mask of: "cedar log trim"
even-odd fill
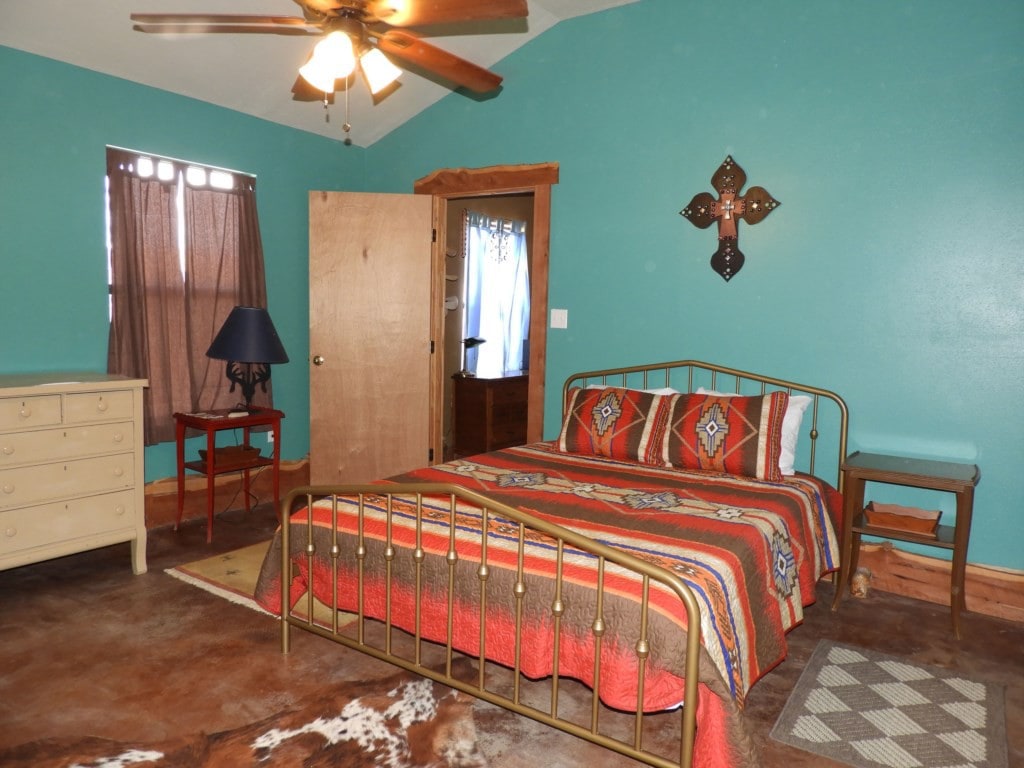
[[[174,525],[177,512],[177,481],[174,476],[147,483],[145,487],[145,512],[147,529]],[[244,504],[241,473],[232,472],[216,475],[214,486],[214,535],[216,535],[216,516],[227,509],[244,510]],[[196,520],[205,525],[207,505],[207,477],[201,474],[188,472],[185,479],[185,500],[182,518],[183,522]],[[279,476],[280,493],[282,500],[292,488],[309,484],[309,458],[294,461],[281,460]],[[273,488],[271,468],[267,467],[262,471],[252,470],[250,485],[253,505],[273,502]]]
[[[537,164],[501,165],[478,168],[440,169],[414,182],[414,193],[419,194],[430,194],[445,197],[462,197],[480,194],[494,194],[525,191],[531,191],[537,187],[553,185],[559,183],[559,165],[555,161]]]
[[[941,605],[949,605],[951,562],[942,559],[905,552],[892,546],[891,541],[879,544],[862,543],[858,563],[872,572],[871,588]],[[965,584],[966,610],[1024,624],[1024,573],[968,564]],[[177,479],[172,477],[148,483],[145,489],[146,524],[150,528],[174,525],[177,509]],[[191,473],[186,477],[183,521],[197,521],[205,525],[206,511],[206,477]],[[226,473],[215,477],[215,515],[227,509],[242,509],[240,475],[233,473]],[[283,498],[291,488],[309,483],[309,458],[295,461],[282,461],[280,469],[280,487]],[[272,500],[273,491],[270,472],[253,473],[251,489],[255,497],[252,503],[266,503]],[[969,614],[964,619],[969,630]]]
[[[943,559],[908,552],[895,548],[891,542],[861,544],[858,566],[871,570],[871,588],[946,606],[950,604],[951,562]],[[966,567],[965,585],[966,613],[960,615],[965,631],[970,632],[970,611],[1024,624],[1024,572],[997,569],[968,563]],[[852,599],[847,595],[844,600]]]

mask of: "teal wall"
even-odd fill
[[[547,435],[557,429],[559,384],[573,370],[691,356],[824,386],[844,394],[851,409],[851,448],[975,462],[982,467],[969,560],[1024,570],[1019,517],[1024,506],[1024,386],[1024,159],[1020,126],[1024,124],[1024,5],[1017,0],[991,0],[971,6],[949,0],[839,2],[784,0],[729,12],[691,0],[643,0],[633,5],[564,22],[496,65],[506,84],[499,97],[478,101],[454,93],[365,151],[0,47],[0,261],[0,310],[7,330],[0,338],[0,370],[104,366],[106,334],[102,231],[103,145],[115,144],[256,173],[272,312],[293,361],[274,370],[278,403],[286,412],[284,454],[294,459],[308,452],[306,190],[315,188],[410,192],[414,180],[438,168],[556,161],[562,173],[553,198],[550,305],[569,309],[569,329],[549,331]],[[758,226],[739,225],[745,269],[727,284],[707,264],[716,244],[713,230],[698,230],[677,213],[699,191],[710,191],[710,176],[728,153],[783,205]],[[174,474],[167,445],[147,450],[148,478]],[[879,493],[876,498],[953,509],[946,495]]]

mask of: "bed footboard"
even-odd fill
[[[686,631],[686,657],[677,668],[686,669],[678,690],[678,711],[645,713],[644,688],[653,649],[649,622],[670,596],[689,628],[701,627],[699,604],[683,579],[669,571],[457,485],[424,483],[303,487],[293,490],[282,503],[281,547],[281,650],[289,652],[291,627],[301,628],[652,766],[689,768],[693,763],[699,693],[700,631]],[[638,616],[630,642],[636,658],[636,704],[632,712],[612,711],[599,698],[608,604],[622,591],[624,579],[634,580]],[[566,596],[572,589],[570,573],[578,559],[585,557],[597,573],[586,641],[593,648],[593,683],[588,690],[562,674],[568,665],[567,648],[579,648],[580,628],[567,626]],[[530,621],[537,621],[535,602],[528,611],[525,601],[537,578],[527,541],[550,552],[554,573],[545,578],[546,614],[541,620],[552,641],[540,651],[530,640]],[[296,600],[291,581],[298,572],[330,574],[330,621],[315,620],[313,588]],[[512,656],[496,664],[491,653],[497,636],[513,632]],[[453,660],[469,657],[476,669],[474,680],[458,679],[452,675]],[[535,653],[547,654],[551,672],[537,681],[522,671],[536,668]],[[668,718],[679,744],[663,755],[664,718]],[[472,507],[482,522],[476,531],[462,523],[458,511]],[[445,628],[444,637],[434,637],[428,626]],[[448,542],[439,541],[439,524],[443,522]],[[465,611],[467,594],[473,594],[473,611]],[[589,706],[580,703],[580,690],[589,696]],[[564,703],[569,690],[575,698],[571,707]],[[421,602],[426,592],[434,596],[431,604]],[[654,731],[659,734],[657,748],[651,746]]]

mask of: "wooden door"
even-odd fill
[[[428,464],[431,445],[431,352],[435,271],[432,267],[432,198],[427,195],[376,194],[314,191],[309,197],[310,367],[310,473],[311,483],[368,482]]]

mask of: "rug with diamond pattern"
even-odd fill
[[[821,641],[815,650],[772,731],[772,739],[856,768],[1007,768],[1004,700],[1005,690],[1001,685],[969,678],[952,670],[911,663],[907,660],[856,647]]]

